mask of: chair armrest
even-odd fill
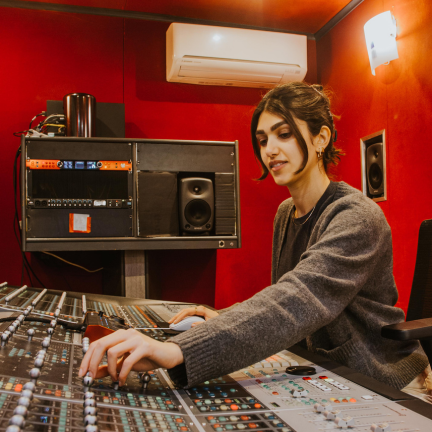
[[[396,340],[405,341],[409,340],[432,339],[432,318],[423,319],[399,323],[382,327],[381,332],[381,336],[389,339]]]

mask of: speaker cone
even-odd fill
[[[370,167],[369,172],[369,181],[372,188],[377,189],[381,186],[383,179],[383,175],[382,171],[380,167],[377,163],[373,163]]]
[[[200,200],[192,200],[186,205],[184,213],[186,219],[191,225],[196,227],[200,227],[206,224],[210,220],[211,214],[211,209],[209,205],[206,201]]]

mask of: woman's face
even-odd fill
[[[295,174],[302,166],[304,157],[300,147],[289,126],[283,118],[268,112],[264,111],[261,115],[258,122],[256,134],[257,140],[260,146],[261,157],[265,165],[275,180],[276,184],[288,187],[308,175],[312,164],[318,158],[314,157],[316,151],[308,130],[307,123],[294,117],[294,119],[308,147],[309,155],[308,161],[304,169],[300,173]]]

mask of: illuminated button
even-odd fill
[[[232,400],[230,399],[225,399],[225,403],[232,403]]]
[[[237,425],[237,429],[246,429],[247,426],[245,424],[241,423]]]
[[[328,379],[328,377],[326,376],[319,376],[319,378],[325,380],[323,379]]]
[[[231,410],[237,410],[240,408],[235,404],[231,404],[233,405],[230,405]]]
[[[234,422],[237,421],[238,421],[239,418],[236,416],[231,416],[229,417],[230,421]]]
[[[348,401],[352,403],[356,403],[357,402],[355,398],[352,398]]]
[[[220,410],[224,411],[228,410],[228,407],[225,405],[220,405]]]
[[[23,386],[21,385],[23,384],[17,384],[14,389],[15,392],[19,392],[21,391]]]
[[[245,421],[249,420],[250,417],[245,415],[243,415],[239,418],[241,418],[241,420]]]
[[[248,424],[249,428],[254,429],[258,427],[258,425],[254,423],[250,423]]]
[[[262,405],[258,403],[254,404],[254,407],[258,409],[263,407],[262,406]]]
[[[311,378],[309,377],[304,377],[301,379],[306,380],[311,380]]]
[[[271,393],[274,395],[279,395],[279,393],[275,391]]]

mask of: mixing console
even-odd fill
[[[145,374],[131,373],[122,388],[108,377],[94,380],[90,377],[78,378],[78,370],[82,359],[97,329],[104,334],[123,328],[133,327],[156,340],[167,340],[174,332],[166,332],[158,327],[181,309],[192,305],[93,295],[83,296],[77,293],[66,293],[0,284],[0,431],[87,432],[107,431],[126,432],[220,432],[227,431],[288,432],[350,430],[357,432],[432,431],[432,409],[424,402],[381,385],[382,390],[371,390],[289,351],[284,351],[227,376],[214,379],[185,390],[175,388],[166,370],[158,369]]]

